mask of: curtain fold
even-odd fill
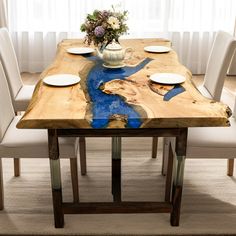
[[[236,13],[236,0],[140,0],[101,0],[20,0],[8,0],[9,26],[13,39],[19,62],[21,71],[28,71],[32,72],[41,71],[53,60],[56,50],[56,46],[59,41],[64,38],[82,38],[85,36],[80,31],[80,26],[84,21],[87,13],[91,12],[95,9],[109,9],[111,5],[115,5],[117,9],[123,9],[128,10],[129,14],[128,18],[129,34],[123,37],[136,38],[154,37],[152,38],[164,37],[171,40],[174,48],[178,53],[181,62],[185,65],[195,74],[201,74],[205,73],[207,59],[214,37],[216,31],[221,30],[227,31],[233,33],[235,15]]]
[[[7,0],[0,0],[0,27],[8,27],[8,17],[7,4]]]

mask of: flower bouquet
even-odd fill
[[[81,30],[82,32],[86,32],[85,41],[89,46],[92,42],[93,42],[95,46],[97,46],[101,48],[104,48],[110,43],[114,40],[118,42],[119,37],[127,32],[128,28],[125,22],[126,22],[127,18],[127,11],[120,12],[116,12],[114,8],[113,7],[113,11],[107,10],[99,11],[101,10],[94,10],[93,14],[88,14],[86,18],[85,23],[81,25]]]

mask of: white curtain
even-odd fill
[[[8,27],[8,23],[7,10],[7,4],[6,0],[0,0],[0,27]]]
[[[234,28],[234,24],[236,13],[236,0],[170,0],[170,8],[168,20],[169,24],[168,27],[169,37],[172,41],[175,49],[178,53],[181,62],[189,68],[194,74],[201,74],[205,73],[207,61],[216,31],[223,30],[233,34]]]
[[[129,21],[128,19],[129,33],[126,37],[140,38],[149,37],[164,37],[168,38],[173,42],[173,46],[179,55],[180,61],[190,69],[194,73],[205,73],[206,63],[215,33],[218,30],[233,32],[236,9],[236,0],[108,0],[8,0],[9,26],[12,35],[20,66],[22,71],[41,71],[54,59],[57,43],[65,38],[82,38],[85,36],[80,31],[80,26],[83,22],[87,13],[91,12],[95,9],[108,9],[112,5],[129,11]]]

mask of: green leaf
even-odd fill
[[[80,26],[80,30],[83,32],[86,31],[86,27],[85,24],[83,24]]]
[[[95,21],[97,20],[96,16],[92,15],[93,14],[88,14],[87,18],[90,20]]]

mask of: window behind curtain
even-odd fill
[[[163,30],[162,20],[164,11],[164,0],[108,0],[43,0],[9,0],[10,18],[10,24],[12,31],[43,32],[75,32],[79,35],[81,35],[80,30],[80,26],[84,21],[87,14],[92,12],[95,9],[110,9],[113,4],[117,10],[128,10],[129,13],[128,18],[129,31],[130,35],[138,37],[147,36],[154,36],[155,33]]]
[[[220,29],[232,31],[233,27],[233,20],[236,15],[236,0],[108,0],[22,0],[9,0],[9,16],[11,24],[11,28],[16,31],[42,31],[69,32],[67,31],[79,32],[80,26],[87,14],[91,12],[95,9],[108,9],[113,5],[118,6],[118,9],[124,9],[129,11],[129,19],[128,24],[130,28],[130,35],[134,34],[144,36],[148,33],[153,33],[165,31],[215,31]]]
[[[205,71],[207,60],[214,37],[215,32],[219,30],[227,31],[233,34],[234,25],[236,14],[236,0],[8,0],[9,4],[8,8],[10,21],[9,25],[17,55],[21,70],[34,72],[43,70],[53,59],[55,55],[57,43],[66,38],[81,38],[85,35],[80,32],[80,26],[84,21],[87,13],[91,13],[94,9],[109,9],[112,5],[119,6],[117,9],[129,10],[129,14],[128,18],[129,34],[123,37],[143,38],[148,37],[156,38],[161,37],[169,38],[172,41],[174,49],[178,52],[180,62],[187,66],[193,73],[204,73]]]
[[[221,30],[232,32],[234,24],[234,20],[236,16],[236,0],[170,0],[171,6],[169,16],[169,31],[177,31],[200,32],[212,32],[216,31]]]

